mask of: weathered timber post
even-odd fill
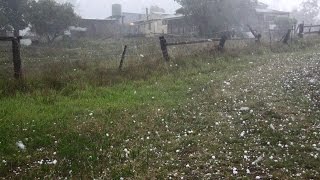
[[[290,40],[291,29],[288,29],[288,30],[285,36],[284,37],[283,42],[284,44],[288,44],[289,38]]]
[[[14,72],[14,77],[17,79],[21,79],[22,77],[21,62],[20,45],[20,37],[14,37],[12,40],[12,50],[13,56]]]
[[[298,37],[303,38],[304,28],[304,23],[302,23],[298,25]]]
[[[120,64],[119,67],[119,71],[121,71],[123,66],[124,60],[126,55],[127,49],[127,45],[125,45],[124,48],[121,58]]]
[[[169,60],[170,62],[170,58],[168,52],[167,46],[167,42],[164,36],[160,36],[162,37],[159,37],[161,49],[163,54],[164,59],[168,62]]]
[[[291,33],[290,38],[292,44],[293,41],[293,37],[295,33],[295,27],[294,24],[291,28]]]
[[[224,49],[225,43],[226,42],[228,38],[227,35],[224,34],[221,38],[219,42],[218,50],[221,51]]]
[[[256,43],[260,43],[262,36],[259,32],[258,34],[255,30],[254,31],[250,25],[247,25],[250,31],[256,39],[256,41],[255,39]]]
[[[269,41],[270,49],[272,49],[272,36],[270,28],[269,29]]]
[[[312,26],[312,22],[309,28],[309,34],[311,32]]]

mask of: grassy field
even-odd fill
[[[172,62],[165,64],[160,56],[140,56],[144,53],[136,53],[140,59],[129,60],[123,72],[118,72],[115,66],[101,58],[108,54],[103,47],[107,44],[76,44],[64,49],[57,47],[41,47],[47,50],[37,51],[40,47],[31,47],[24,50],[24,55],[28,60],[24,65],[26,73],[23,85],[15,83],[8,75],[9,70],[7,62],[1,66],[0,100],[0,177],[4,179],[36,178],[45,179],[71,178],[76,179],[216,179],[316,179],[320,178],[320,137],[320,63],[318,42],[307,46],[307,42],[298,42],[295,46],[276,48],[272,52],[265,47],[244,47],[241,51],[237,48],[221,53],[211,52],[210,47],[196,48],[193,56],[183,56],[190,48],[174,55]],[[86,56],[92,50],[97,51],[91,56]],[[41,61],[34,62],[37,53]]]

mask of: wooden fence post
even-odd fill
[[[227,42],[228,37],[225,35],[223,35],[220,40],[219,43],[218,50],[221,51],[223,50],[226,40]]]
[[[121,58],[120,64],[119,67],[119,71],[121,71],[123,66],[124,60],[126,55],[127,49],[127,45],[125,45],[124,48]]]
[[[270,28],[269,29],[269,41],[270,49],[272,49],[272,36]]]
[[[250,25],[247,25],[250,31],[256,39],[256,43],[260,43],[262,36],[261,34],[256,32],[257,31],[254,31]]]
[[[303,38],[304,28],[304,23],[300,24],[298,26],[298,36],[301,38]]]
[[[164,36],[160,36],[162,37],[159,37],[161,49],[163,54],[164,59],[168,62],[169,60],[170,62],[170,58],[168,52],[167,46],[167,42]]]
[[[289,29],[283,39],[283,43],[288,44],[289,38],[290,40],[291,29]]]
[[[20,45],[19,40],[20,42],[20,37],[14,37],[12,40],[12,50],[13,56],[14,72],[14,76],[16,79],[20,79],[22,78],[21,61],[20,49]]]

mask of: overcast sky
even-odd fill
[[[150,7],[152,5],[157,5],[162,8],[166,9],[166,11],[170,13],[174,13],[176,9],[180,6],[172,0],[71,0],[78,2],[78,12],[82,17],[87,18],[99,19],[103,19],[111,15],[111,5],[115,3],[122,4],[122,10],[125,12],[140,12],[140,13],[144,12],[146,7]],[[262,2],[269,4],[271,8],[280,10],[284,10],[289,11],[297,7],[302,0],[259,0]],[[66,0],[59,0],[64,1]]]

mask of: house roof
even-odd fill
[[[81,19],[81,21],[91,21],[100,22],[98,21],[103,22],[113,22],[118,20],[114,19],[111,19],[107,18],[109,19]]]
[[[139,25],[148,23],[163,20],[161,19],[152,19],[150,20],[145,20],[137,21],[133,22],[133,25]]]
[[[163,18],[165,20],[171,20],[176,19],[180,19],[184,17],[184,15],[180,14],[177,14],[173,15],[168,15]]]
[[[266,8],[261,9],[263,8],[256,8],[256,12],[258,13],[271,14],[278,14],[282,15],[291,14],[288,12],[275,10]]]

